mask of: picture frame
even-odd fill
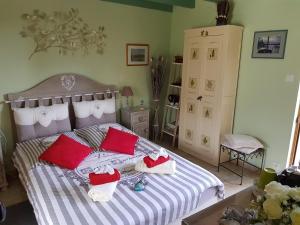
[[[127,66],[144,66],[149,65],[149,45],[147,44],[139,44],[129,43],[127,44],[126,45],[126,62]]]
[[[252,52],[252,58],[261,58],[280,59],[284,59],[288,30],[273,30],[269,31],[258,31],[254,33],[253,45]]]

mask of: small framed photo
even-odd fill
[[[144,66],[149,64],[149,45],[147,44],[127,44],[126,47],[126,56],[127,66]]]
[[[286,43],[288,30],[276,30],[272,31],[263,31],[255,32],[254,37],[252,54],[252,58],[265,58],[282,59],[284,58],[285,52]]]

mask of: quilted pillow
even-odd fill
[[[107,151],[111,151],[125,154],[134,155],[135,145],[138,140],[138,136],[110,127],[105,138],[102,143],[101,142],[100,148]]]
[[[56,104],[49,106],[41,106],[33,108],[15,108],[13,109],[15,124],[16,124],[18,141],[21,142],[32,139],[42,137],[49,136],[60,133],[71,131],[71,126],[70,122],[69,117],[68,103],[67,102],[63,104]]]
[[[117,123],[104,123],[106,124],[102,124],[98,126],[99,129],[104,132],[107,133],[107,132],[110,127],[123,131],[128,133],[135,134],[134,132],[121,125]]]
[[[83,145],[67,136],[63,134],[52,144],[52,145],[39,156],[39,160],[45,161],[54,164],[63,168],[71,169],[72,170],[76,168],[92,151],[88,146]]]
[[[116,122],[115,100],[114,96],[113,98],[109,99],[101,100],[86,101],[78,102],[72,102],[75,114],[76,119],[76,123],[75,125],[76,129],[78,129],[91,126],[93,125],[97,125],[105,123],[112,123]]]
[[[87,141],[92,148],[99,148],[100,145],[105,137],[106,133],[106,132],[99,129],[97,124],[93,126],[76,130],[74,130],[75,134],[81,138]]]

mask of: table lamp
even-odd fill
[[[126,97],[127,99],[126,104],[127,102],[127,107],[129,107],[128,97],[129,98],[131,96],[133,96],[133,92],[130,86],[124,86],[121,92],[121,95]]]

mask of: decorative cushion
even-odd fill
[[[234,134],[230,134],[228,135],[224,135],[223,139],[221,144],[227,147],[237,150],[241,149],[241,150],[245,151],[245,149],[248,149],[247,152],[253,150],[251,151],[256,150],[260,148],[264,148],[264,146],[255,138],[251,136],[247,135]]]
[[[76,128],[78,129],[91,126],[93,125],[97,125],[105,123],[112,123],[116,122],[115,100],[114,96],[113,98],[102,100],[85,101],[79,102],[73,102],[73,104],[76,120]]]
[[[125,154],[134,155],[134,153],[135,145],[138,140],[138,136],[110,127],[105,138],[100,146],[100,148],[104,150],[116,152]]]
[[[52,144],[52,145],[39,156],[39,160],[46,161],[50,163],[52,163],[61,167],[73,170],[74,169],[80,164],[80,162],[84,160],[92,151],[88,146],[83,145],[67,136],[63,134]]]
[[[106,131],[102,130],[99,129],[97,124],[93,126],[76,130],[74,130],[75,134],[81,138],[82,138],[87,141],[92,148],[99,148],[100,145],[105,137],[106,133]]]
[[[123,126],[117,123],[104,123],[106,124],[102,124],[98,126],[99,129],[104,132],[107,133],[107,132],[110,127],[126,132],[132,134],[136,134],[131,130],[130,130]]]
[[[110,127],[129,133],[134,134],[132,131],[124,127],[117,123],[105,123],[107,124],[95,125],[93,126],[80,129],[75,129],[74,132],[76,135],[83,139],[87,141],[91,147],[95,149],[99,147],[104,139],[109,128]]]
[[[71,130],[71,126],[70,122],[69,117],[68,103],[67,102],[63,104],[56,104],[49,106],[41,106],[33,108],[13,108],[14,114],[14,118],[17,130],[18,141],[20,142],[39,137],[50,136],[54,134],[66,132]]]

